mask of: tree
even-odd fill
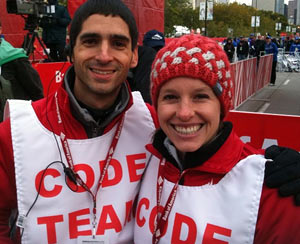
[[[232,28],[233,32],[231,35],[236,36],[249,36],[250,33],[260,33],[264,35],[269,32],[272,35],[276,35],[275,27],[275,23],[281,22],[283,31],[288,24],[286,17],[280,14],[269,11],[257,10],[251,6],[236,4],[238,3],[226,4],[222,4],[214,3],[213,21],[207,21],[207,35],[213,37],[224,37],[229,36],[228,30]],[[166,36],[174,35],[174,25],[182,25],[195,30],[198,28],[202,29],[205,26],[204,21],[199,21],[199,7],[193,10],[189,0],[165,0],[165,32]],[[260,26],[255,28],[251,26],[251,16],[260,16]]]
[[[191,4],[189,0],[165,0],[165,34],[166,36],[171,35],[174,33],[175,29],[174,30],[174,25],[178,25],[187,26],[188,23],[192,21],[189,20],[189,14],[193,15],[193,10]]]

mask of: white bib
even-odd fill
[[[209,184],[201,186],[179,186],[174,204],[169,216],[166,234],[160,238],[159,244],[189,244],[228,243],[232,244],[249,243],[253,243],[255,229],[264,176],[265,160],[261,155],[252,155],[241,161],[215,185]],[[159,162],[157,158],[152,157],[142,182],[137,208],[134,236],[135,244],[152,243],[152,235],[154,222],[156,215],[156,185]],[[162,201],[162,206],[164,206],[170,194],[174,184],[165,180],[163,186]]]
[[[20,215],[26,215],[36,196],[42,176],[42,172],[49,166],[41,184],[40,195],[24,223],[24,232],[22,238],[22,243],[34,244],[39,243],[52,243],[69,244],[77,243],[77,237],[83,235],[91,235],[92,225],[92,196],[79,187],[80,193],[72,192],[66,184],[62,165],[58,163],[50,164],[55,161],[60,161],[59,152],[53,134],[41,124],[29,102],[13,100],[9,102],[9,107],[16,176],[18,209]],[[145,149],[145,144],[149,143],[154,129],[153,121],[150,113],[139,93],[134,93],[134,105],[126,112],[125,119],[120,138],[101,188],[97,195],[97,235],[106,237],[110,243],[132,243],[133,235],[133,217],[131,213],[133,203],[140,186],[140,180],[149,158],[149,154]],[[116,129],[116,125],[112,130],[100,137],[83,140],[68,140],[76,171],[95,194],[101,170],[99,165],[104,161]],[[59,137],[56,136],[65,165],[67,165]]]

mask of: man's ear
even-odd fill
[[[138,62],[138,45],[134,48],[133,53],[133,54],[131,62],[130,68],[133,68],[137,66]]]
[[[72,52],[70,44],[68,44],[65,46],[65,50],[64,51],[66,55],[69,62],[73,63],[72,58]]]

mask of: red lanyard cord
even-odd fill
[[[164,174],[164,168],[166,161],[163,157],[160,161],[157,180],[156,194],[157,198],[157,216],[154,228],[154,230],[152,238],[152,244],[157,244],[162,236],[164,235],[164,229],[168,220],[168,218],[175,201],[178,187],[179,183],[182,178],[186,173],[189,170],[184,170],[179,176],[175,184],[172,189],[170,194],[168,198],[162,213],[160,215],[159,210],[159,209],[161,202],[164,180],[165,179]]]
[[[64,130],[60,111],[57,96],[57,91],[55,95],[56,109],[59,129],[60,131],[60,137],[63,149],[69,168],[67,168],[68,173],[66,174],[71,174],[70,180],[79,184],[81,186],[92,196],[93,202],[93,236],[95,236],[96,216],[97,208],[96,204],[96,200],[97,194],[101,186],[113,156],[115,150],[117,146],[125,119],[125,114],[123,114],[117,126],[113,139],[106,156],[105,163],[100,176],[96,190],[95,195],[91,190],[76,172],[74,172],[74,165],[73,160],[67,138],[63,132]],[[75,178],[75,182],[74,181]]]

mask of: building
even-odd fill
[[[300,0],[298,0],[296,5],[295,14],[294,14],[296,22],[296,25],[300,25]]]
[[[260,10],[270,11],[275,12],[276,0],[252,0],[252,7],[256,8]]]
[[[201,0],[190,0],[192,4],[193,8],[193,9],[198,8],[199,8]]]
[[[284,0],[276,0],[275,3],[275,12],[280,14],[284,15]]]
[[[200,2],[205,2],[206,0],[190,0],[191,3],[193,7],[194,8],[192,9],[199,8],[200,4]],[[229,0],[208,0],[209,1],[213,1],[215,3],[223,3],[225,4],[229,3]]]
[[[287,16],[289,24],[296,24],[297,6],[297,0],[290,0],[288,3],[288,14]]]

